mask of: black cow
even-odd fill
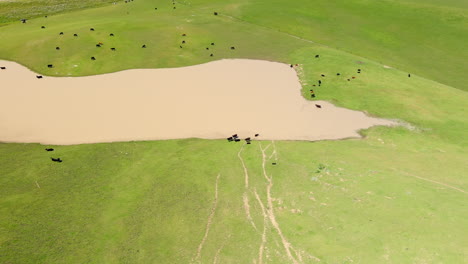
[[[316,108],[321,108],[321,105],[315,104]]]
[[[233,137],[230,137],[226,139],[229,141],[230,142],[234,140]]]
[[[208,46],[206,49],[207,50],[209,50]]]
[[[63,161],[59,158],[55,159],[51,157],[51,159],[52,161],[61,163]]]
[[[315,94],[311,94],[311,98],[315,98],[317,96]]]
[[[321,77],[325,77],[325,75],[323,74],[321,74]]]
[[[92,59],[93,61],[97,59],[95,57],[91,57],[91,61]]]
[[[143,46],[142,44],[142,48],[146,48],[146,47],[145,43]]]
[[[240,139],[236,138],[233,140],[236,142],[240,142]]]
[[[156,11],[158,8],[155,8]]]
[[[1,70],[5,70],[7,68],[3,66],[1,67],[0,68]]]
[[[408,74],[408,77],[411,77],[411,74]]]
[[[113,37],[115,35],[112,33],[111,32],[109,36]]]
[[[90,31],[95,31],[95,29],[94,28],[90,28]]]
[[[320,81],[322,80],[318,80],[318,82],[319,86],[320,86],[322,82]]]
[[[77,37],[79,35],[75,33],[74,36],[75,37]]]
[[[45,26],[41,26],[42,29],[45,29]]]
[[[45,18],[49,17],[47,16],[46,14]]]
[[[340,76],[340,73],[335,74],[338,76]]]
[[[238,136],[239,135],[235,134],[231,136],[234,138],[237,138]]]
[[[213,57],[215,55],[211,54],[210,53],[210,57]]]
[[[65,32],[60,32],[59,35],[63,35],[64,33]]]
[[[217,16],[218,14],[218,12],[214,12],[214,15]]]
[[[183,39],[182,44],[185,44],[187,42],[184,40]]]
[[[60,50],[60,47],[56,47],[56,50]]]
[[[234,50],[235,50],[235,47],[232,47],[229,49]]]
[[[112,50],[110,51],[115,51],[117,49],[113,48],[109,48]]]
[[[315,55],[315,58],[319,58],[320,55]]]
[[[96,44],[96,47],[101,47],[101,45],[100,44]]]
[[[350,81],[350,79],[347,79],[347,81]]]
[[[176,9],[175,5],[173,8],[174,9]]]
[[[47,148],[44,150],[51,152],[49,151],[54,151],[54,149],[52,148]]]
[[[211,45],[215,45],[215,43],[211,43]]]
[[[38,79],[42,79],[44,77],[40,75],[36,75],[37,80]]]
[[[48,64],[47,67],[49,68],[53,68],[53,64]]]
[[[26,23],[27,19],[21,19],[22,23]]]
[[[278,163],[274,162],[273,161],[272,165],[276,165]]]
[[[258,137],[259,135],[260,134],[255,134],[255,137]]]

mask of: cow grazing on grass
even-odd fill
[[[41,26],[42,29],[45,29],[45,26]]]
[[[226,139],[230,142],[234,140],[233,137],[229,137]]]
[[[216,44],[215,43],[211,43],[212,46]]]
[[[322,80],[318,80],[318,82],[319,86],[320,86],[322,82],[320,81]]]
[[[411,74],[408,74],[408,77],[411,77]]]
[[[156,11],[158,8],[155,8]]]
[[[316,96],[313,92],[311,95],[311,98],[315,98]]]
[[[235,138],[234,141],[236,142],[240,142],[240,139],[239,138]]]
[[[338,76],[340,76],[340,73],[335,74]]]
[[[232,46],[230,49],[233,50],[235,50],[235,47]]]
[[[350,79],[347,79],[347,81],[350,81]]]
[[[184,40],[183,39],[182,44],[185,44],[187,42]]]
[[[22,23],[26,23],[27,19],[21,19]]]
[[[210,57],[213,57],[215,55],[211,54],[210,53]]]
[[[46,148],[45,150],[49,152],[52,151],[54,151],[54,149],[52,148]]]
[[[75,33],[74,36],[75,37],[77,37],[79,35]]]
[[[315,104],[316,108],[321,108],[321,105],[317,104]]]
[[[176,9],[175,5],[173,8],[174,9]]]
[[[111,32],[109,36],[113,37],[115,35],[112,33]]]
[[[319,58],[321,56],[317,54],[316,56],[315,54],[315,58]]]
[[[95,29],[94,28],[90,28],[90,31],[95,31]]]
[[[142,44],[142,48],[146,48],[146,47],[145,43],[143,46]]]
[[[248,137],[244,139],[247,141],[250,141],[251,139],[252,138]]]
[[[321,77],[325,77],[325,75],[323,74],[321,74]]]
[[[109,48],[112,50],[110,51],[115,51],[117,49],[113,48]]]
[[[355,79],[357,77],[353,76],[352,75],[352,79]]]
[[[59,35],[63,35],[64,33],[65,32],[60,32]]]
[[[95,57],[91,57],[91,61],[92,59],[93,61],[97,59]]]
[[[206,46],[206,50],[209,50],[208,46],[207,48]]]
[[[294,67],[291,63],[290,66],[290,68],[293,68]]]
[[[51,157],[51,159],[52,161],[61,163],[63,161],[59,158],[56,159]]]
[[[277,165],[277,163],[275,162],[273,162],[272,165]]]
[[[217,16],[218,14],[218,12],[214,12],[214,15]]]
[[[44,77],[40,75],[36,75],[37,80],[38,79],[42,79]]]
[[[100,44],[96,44],[96,47],[101,47],[101,45]]]
[[[178,47],[183,48],[181,45]]]
[[[182,33],[182,36],[186,36],[185,32],[183,35]]]
[[[48,64],[47,67],[49,68],[53,68],[53,64]]]

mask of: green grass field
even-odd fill
[[[16,61],[44,74],[62,76],[90,75],[133,68],[176,67],[197,64],[223,58],[251,58],[299,64],[304,96],[309,99],[309,91],[322,73],[326,75],[322,87],[313,87],[319,100],[327,100],[344,107],[365,111],[371,115],[399,120],[407,125],[395,128],[373,128],[362,132],[365,139],[315,142],[285,141],[257,141],[245,146],[220,140],[195,139],[55,146],[54,156],[59,156],[65,161],[59,165],[49,161],[50,154],[39,144],[0,144],[0,263],[260,263],[259,255],[263,263],[293,263],[286,248],[298,263],[302,263],[356,263],[463,263],[467,261],[468,191],[468,127],[466,81],[466,51],[460,49],[466,40],[466,4],[462,1],[336,1],[332,4],[318,1],[207,1],[180,1],[173,10],[171,1],[136,1],[34,19],[25,24],[15,23],[0,28],[0,57]],[[269,217],[268,211],[273,212],[279,231]],[[376,33],[378,27],[388,24],[384,33]],[[103,48],[95,48],[96,42],[104,42]],[[245,210],[246,199],[250,208],[248,217]],[[53,63],[56,68],[48,69],[45,65]],[[282,238],[292,245],[285,248]],[[272,204],[268,205],[269,187]],[[439,40],[428,43],[433,36]]]

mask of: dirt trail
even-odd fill
[[[250,206],[248,194],[247,192],[249,188],[249,178],[248,171],[246,167],[243,159],[241,155],[242,150],[243,151],[245,144],[243,144],[237,155],[239,159],[240,160],[244,171],[244,175],[245,189],[243,196],[243,204],[246,215],[246,216],[248,220],[255,230],[257,230],[257,228],[251,216],[250,211]]]
[[[276,219],[274,212],[274,208],[272,199],[271,194],[271,189],[273,185],[272,178],[267,175],[265,166],[267,159],[265,151],[272,145],[270,144],[264,149],[262,148],[261,143],[259,143],[260,149],[262,153],[262,166],[263,174],[268,183],[267,186],[267,214],[272,225],[275,229],[280,237],[284,248],[289,260],[291,260],[295,264],[299,264],[298,260],[292,255],[291,250],[294,249],[291,244],[286,238],[283,234],[281,229]]]
[[[261,243],[259,248],[258,259],[258,264],[262,264],[263,262],[263,258],[265,246],[267,241],[266,234],[267,227],[268,223],[268,217],[266,212],[265,207],[258,194],[255,188],[254,190],[254,194],[260,206],[262,213],[264,221],[263,222],[263,229],[261,239]]]
[[[207,222],[204,236],[201,242],[198,247],[196,256],[194,260],[192,261],[195,262],[200,263],[201,259],[201,252],[206,241],[209,233],[213,218],[214,217],[217,206],[218,200],[218,184],[220,176],[220,174],[217,175],[215,186],[215,198],[213,202],[213,205],[208,218]]]

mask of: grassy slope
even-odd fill
[[[450,185],[467,191],[468,184],[464,175],[468,169],[466,132],[468,121],[465,115],[468,97],[465,92],[415,76],[408,78],[405,73],[346,53],[300,41],[277,32],[211,15],[212,9],[195,10],[179,5],[176,13],[167,5],[159,4],[158,16],[153,20],[153,4],[136,3],[126,6],[115,6],[35,20],[29,24],[4,27],[0,31],[0,37],[8,36],[9,42],[0,44],[0,54],[48,74],[92,74],[134,67],[179,66],[209,61],[205,45],[215,40],[216,59],[223,57],[248,57],[301,63],[305,97],[321,73],[326,74],[322,87],[313,87],[320,99],[326,99],[350,108],[367,110],[371,114],[404,120],[416,126],[416,130],[379,128],[365,131],[366,140],[314,142],[276,142],[278,166],[266,165],[274,180],[275,212],[283,232],[295,248],[320,258],[323,263],[444,263],[462,263],[468,256],[463,246],[467,241],[462,231],[467,224],[466,193],[418,177]],[[65,159],[63,164],[52,164],[42,146],[35,144],[0,144],[0,193],[0,263],[186,263],[195,257],[213,201],[216,175],[220,174],[218,207],[201,258],[203,263],[212,262],[219,249],[219,263],[249,263],[256,258],[261,236],[249,224],[242,208],[242,196],[244,192],[244,174],[237,154],[241,146],[221,141],[187,139],[170,141],[100,144],[59,147],[54,155]],[[261,171],[260,143],[256,142],[242,153],[250,175],[250,197],[252,217],[260,231],[263,227],[261,210],[252,191],[256,189],[264,202],[266,184]],[[271,263],[287,263],[278,235],[271,226],[267,226],[267,254]],[[116,33],[116,37],[102,42],[113,41],[119,52],[113,55],[93,47],[108,32]],[[70,33],[80,30],[78,39],[58,39],[58,31]],[[57,41],[63,41],[60,45],[68,60],[59,57],[53,49]],[[186,47],[180,51],[181,33],[188,33]],[[43,67],[51,60],[57,66],[52,72]],[[218,9],[236,10],[239,6],[226,4]],[[92,64],[87,58],[95,54],[100,64]],[[143,41],[149,45],[145,51],[139,47]],[[352,82],[346,81],[347,76],[357,76]],[[92,26],[98,30],[94,34],[87,30]],[[234,53],[228,49],[232,45],[238,47]],[[47,21],[45,31],[38,28]],[[315,263],[303,254],[307,263]],[[356,67],[364,71],[356,74]],[[320,59],[312,58],[318,52]]]
[[[244,5],[238,11],[226,12],[247,21],[286,32],[377,61],[464,90],[468,89],[465,71],[468,67],[468,52],[465,47],[468,40],[468,7],[465,1],[451,1],[447,3],[439,1],[389,1],[345,0],[334,1],[302,0],[295,1],[277,0],[256,0]]]
[[[0,25],[5,25],[9,23],[18,22],[22,19],[29,19],[41,16],[51,15],[82,9],[100,6],[114,2],[116,1],[111,0],[42,0],[13,0],[9,1],[0,1]]]

